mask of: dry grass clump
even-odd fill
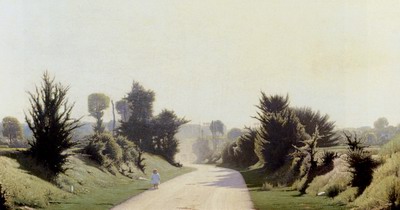
[[[340,204],[348,204],[356,199],[358,192],[358,188],[356,187],[348,187],[347,189],[334,198],[334,202]]]
[[[315,177],[313,181],[310,184],[306,191],[307,193],[316,195],[319,192],[326,192],[328,188],[330,188],[334,185],[340,186],[338,187],[343,190],[344,189],[348,186],[351,181],[351,175],[349,171],[349,169],[345,160],[346,156],[342,155],[340,158],[336,158],[334,161],[334,169],[324,175]]]
[[[379,156],[380,155],[384,157],[389,157],[393,154],[400,152],[400,135],[398,135],[395,137],[390,141],[384,145],[382,147],[379,152]]]
[[[262,191],[269,191],[273,189],[273,185],[267,182],[265,182],[261,185],[263,186],[259,189]]]
[[[374,174],[373,180],[370,186],[367,187],[365,192],[353,203],[361,209],[369,209],[386,206],[390,209],[396,209],[400,208],[400,180],[399,176],[400,172],[400,152],[391,155],[391,158],[387,159],[386,162],[377,169]]]

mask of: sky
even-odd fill
[[[36,84],[40,85],[42,73],[46,70],[65,86],[70,86],[69,100],[75,102],[74,117],[84,116],[84,120],[89,120],[87,108],[87,96],[92,93],[105,93],[116,102],[128,93],[134,80],[156,92],[155,115],[164,108],[170,109],[194,123],[203,123],[218,119],[223,121],[227,127],[240,127],[253,124],[260,93],[289,95],[291,106],[301,107],[308,106],[330,116],[338,127],[350,127],[371,126],[378,117],[386,117],[392,125],[400,124],[400,98],[396,93],[400,87],[400,1],[350,1],[346,0],[320,1],[208,0],[156,0],[134,1],[78,0],[62,1],[40,0],[0,0],[0,118],[13,115],[22,121],[29,107],[27,91],[33,91]],[[105,114],[105,121],[111,120],[111,109]]]

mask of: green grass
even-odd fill
[[[254,204],[255,209],[261,210],[266,209],[278,209],[283,210],[288,209],[289,210],[298,209],[322,209],[331,210],[346,209],[346,207],[334,204],[332,199],[326,197],[309,195],[308,194],[300,196],[298,192],[290,190],[290,188],[275,188],[269,191],[260,191],[260,187],[262,186],[263,175],[260,169],[252,169],[254,170],[241,171],[249,189],[251,198]]]
[[[112,180],[103,180],[106,187],[98,186],[87,186],[86,192],[64,199],[57,201],[53,201],[53,204],[44,209],[52,210],[73,209],[88,209],[95,210],[108,209],[126,200],[131,197],[140,193],[150,188],[151,186],[149,181],[136,179],[136,180],[129,179],[120,175],[112,176]],[[146,155],[145,159],[147,175],[142,174],[143,177],[148,178],[150,176],[152,169],[157,168],[162,177],[162,181],[166,181],[180,175],[192,171],[194,169],[185,167],[179,169],[170,165],[170,164],[156,156]]]
[[[131,179],[118,173],[114,175],[106,170],[102,170],[94,163],[85,157],[78,155],[71,157],[68,165],[71,169],[64,174],[60,175],[55,181],[51,182],[41,178],[40,168],[32,166],[32,161],[17,153],[13,153],[10,157],[6,156],[0,156],[0,182],[7,191],[14,207],[19,206],[28,206],[40,209],[107,209],[125,200],[146,190],[150,187],[149,181],[137,179],[139,177],[149,178],[151,172],[153,168],[157,168],[162,176],[162,182],[193,170],[190,168],[177,168],[172,166],[164,160],[157,156],[149,155],[145,155],[146,170],[147,175],[135,170],[136,179]],[[74,193],[69,193],[70,185],[74,185]]]

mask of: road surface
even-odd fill
[[[173,210],[177,209],[186,210],[246,210],[253,209],[253,207],[248,190],[240,173],[230,169],[222,168],[210,165],[190,165],[190,167],[195,167],[197,170],[173,179],[161,184],[159,189],[154,190],[150,189],[132,198],[111,209],[113,210]]]

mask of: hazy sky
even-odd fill
[[[354,1],[342,0],[330,1],[200,0],[167,0],[120,1],[80,0],[59,1],[23,0],[0,0],[0,118],[10,115],[23,120],[24,112],[28,107],[28,91],[41,82],[41,74],[47,69],[59,82],[70,86],[69,99],[76,102],[74,112],[75,116],[87,115],[87,95],[96,92],[105,93],[115,100],[122,98],[130,89],[133,79],[156,92],[155,112],[159,112],[163,108],[173,109],[179,115],[198,123],[220,118],[228,127],[248,125],[255,121],[249,116],[254,116],[261,90],[269,94],[289,94],[292,106],[308,106],[327,114],[341,127],[355,127],[372,124],[378,117],[385,116],[393,126],[400,123],[400,97],[396,94],[400,89],[400,1]],[[105,120],[110,120],[108,112]]]

